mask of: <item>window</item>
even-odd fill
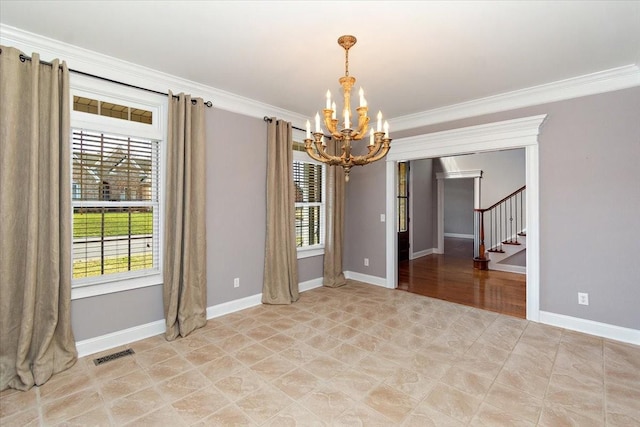
[[[142,95],[128,89],[110,87],[108,93],[101,91],[90,92],[74,86],[72,81],[72,95],[74,103],[71,120],[72,128],[71,136],[73,233],[72,254],[72,298],[78,298],[162,283],[162,185],[163,161],[162,150],[164,138],[163,127],[159,120],[167,100],[151,99],[137,99]]]
[[[325,166],[313,160],[304,152],[299,151],[301,144],[295,143],[294,148],[293,174],[295,187],[295,217],[296,245],[298,249],[298,258],[319,255],[323,253],[324,245],[325,195],[324,185],[325,177]]]
[[[77,183],[73,193],[73,279],[80,283],[85,279],[111,276],[116,279],[120,273],[134,274],[139,273],[158,272],[158,219],[159,206],[158,189],[159,141],[111,135],[97,132],[73,129],[72,136],[73,181]]]

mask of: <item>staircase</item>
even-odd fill
[[[480,269],[486,269],[513,272],[526,274],[526,220],[525,216],[526,208],[525,204],[526,186],[522,187],[486,209],[475,209],[475,239],[474,267]]]

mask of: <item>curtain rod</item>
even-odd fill
[[[165,96],[169,96],[169,94],[151,89],[133,85],[123,82],[92,74],[73,69],[69,69],[69,72],[82,75],[117,84],[128,87],[145,91]],[[30,61],[33,59],[21,53],[19,56],[20,62]],[[41,60],[39,62],[45,65],[51,66],[54,65],[50,62]],[[207,101],[203,104],[208,107],[212,107],[212,101]],[[195,104],[197,101],[192,99],[192,103]],[[174,99],[179,97],[177,95],[173,95]]]
[[[263,121],[271,123],[272,121],[272,119],[267,116],[264,116],[263,119]],[[292,128],[301,131],[306,131],[306,130],[292,125]]]

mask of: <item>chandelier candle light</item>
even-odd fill
[[[345,173],[345,180],[348,181],[351,167],[355,165],[365,165],[381,159],[388,153],[390,147],[389,126],[386,121],[382,125],[382,113],[378,111],[376,131],[369,129],[368,107],[362,87],[359,91],[359,105],[357,109],[357,128],[352,130],[351,100],[351,90],[355,83],[356,79],[348,74],[348,58],[349,50],[357,41],[355,37],[350,35],[343,35],[338,40],[338,44],[345,49],[345,75],[338,80],[343,89],[344,103],[343,113],[344,123],[344,128],[338,131],[338,121],[336,117],[336,104],[331,99],[330,90],[326,94],[326,107],[323,111],[324,125],[333,138],[338,141],[342,141],[342,155],[332,155],[327,153],[320,122],[321,117],[318,112],[315,117],[315,131],[311,140],[310,121],[306,121],[306,130],[305,149],[309,156],[320,162],[335,166],[343,166]],[[368,131],[369,138],[368,153],[364,155],[352,155],[352,141],[360,140],[367,136]]]

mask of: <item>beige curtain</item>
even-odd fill
[[[166,339],[173,340],[179,336],[186,336],[194,330],[206,325],[206,242],[205,219],[205,120],[203,100],[198,98],[193,106],[191,96],[182,94],[175,98],[169,91],[169,106],[165,218],[164,269],[164,310],[166,322]]]
[[[325,240],[323,286],[330,287],[339,287],[346,284],[343,268],[344,216],[345,192],[345,175],[342,167],[334,166],[327,166],[327,171],[326,175],[327,179],[325,211]],[[327,149],[332,154],[338,154],[341,150],[341,142],[333,140],[328,141]]]
[[[291,304],[299,299],[296,244],[295,239],[295,189],[293,181],[293,171],[292,128],[290,123],[272,118],[268,124],[267,147],[267,219],[264,278],[262,296],[262,302],[268,304]]]
[[[11,388],[25,390],[44,383],[54,374],[71,367],[78,357],[70,321],[71,269],[71,220],[69,74],[66,64],[55,59],[51,65],[40,64],[38,54],[33,54],[31,61],[20,62],[18,49],[1,46],[0,55],[0,219],[0,356],[0,390]]]

